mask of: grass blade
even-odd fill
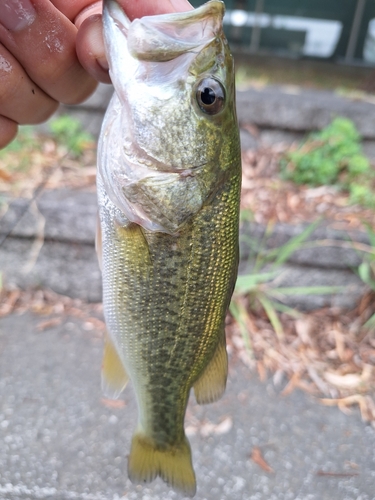
[[[276,310],[282,313],[288,314],[290,316],[296,319],[303,317],[303,314],[301,313],[297,310],[279,302],[273,302],[273,305]]]
[[[366,322],[363,326],[363,328],[370,330],[374,330],[375,328],[375,314],[373,314]]]
[[[260,273],[252,274],[240,275],[237,277],[236,288],[235,286],[236,293],[241,294],[246,294],[251,292],[255,289],[257,285],[265,283],[275,278],[279,273],[279,271],[273,271],[271,272]]]
[[[243,339],[246,350],[251,359],[253,356],[253,351],[250,339],[247,322],[248,313],[244,305],[240,302],[235,299],[231,301],[229,309],[233,317],[237,323],[239,327],[241,335]]]
[[[283,329],[276,310],[272,301],[268,297],[263,294],[259,294],[257,298],[261,304],[265,311],[275,332],[280,340],[284,339],[284,334]]]
[[[371,226],[366,222],[362,222],[366,228],[368,239],[369,237],[371,247],[375,248],[375,233]]]
[[[301,234],[297,235],[292,238],[286,243],[280,247],[269,252],[267,256],[268,260],[275,258],[276,259],[272,262],[273,267],[279,266],[286,262],[292,254],[296,251],[301,248],[301,246],[317,227],[321,223],[321,218],[316,221],[308,226]]]

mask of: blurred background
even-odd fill
[[[226,35],[233,49],[248,54],[277,55],[297,58],[302,57],[316,58],[350,64],[370,64],[375,62],[374,38],[375,34],[375,4],[370,0],[344,0],[339,2],[320,0],[312,2],[305,0],[230,0],[225,2],[226,10],[224,21]],[[195,7],[200,6],[202,2],[194,0],[191,2]]]

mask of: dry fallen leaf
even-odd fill
[[[361,414],[362,420],[366,422],[375,422],[375,404],[373,400],[370,396],[365,396],[361,394],[354,394],[343,398],[329,399],[320,399],[321,403],[327,406],[337,406],[342,411],[347,414],[350,412],[350,407],[357,404],[359,407]]]
[[[307,345],[311,345],[312,344],[312,340],[311,333],[312,329],[311,318],[305,316],[302,318],[298,318],[295,322],[295,326],[296,332],[303,343]]]
[[[250,456],[251,460],[259,466],[266,472],[270,473],[274,473],[274,471],[265,460],[259,447],[254,447]]]
[[[14,310],[21,295],[21,291],[19,290],[10,290],[12,291],[1,293],[0,296],[0,317],[5,316],[9,314]]]
[[[10,174],[5,170],[2,168],[0,168],[0,179],[1,179],[5,181],[10,181],[12,178],[11,174]]]
[[[267,371],[265,367],[263,362],[259,361],[257,361],[256,365],[259,377],[262,382],[265,382],[267,379]]]
[[[331,384],[340,388],[347,389],[351,389],[358,388],[361,382],[361,374],[352,374],[342,375],[332,372],[326,371],[323,376],[326,380]]]
[[[359,469],[359,465],[356,463],[352,461],[347,461],[349,460],[345,461],[345,466],[350,467],[352,469]]]
[[[56,318],[51,318],[44,321],[39,322],[37,325],[36,329],[39,331],[43,331],[52,327],[57,326],[62,323],[63,318],[62,317],[58,317]]]
[[[115,400],[103,398],[101,398],[100,402],[105,406],[108,408],[115,409],[121,409],[125,407],[126,405],[125,401],[123,400]]]
[[[285,387],[281,393],[284,396],[286,396],[290,394],[294,391],[294,389],[298,387],[300,382],[300,376],[298,373],[294,373]]]
[[[218,424],[215,424],[211,422],[207,422],[202,425],[200,429],[200,434],[204,437],[206,437],[210,435],[220,435],[225,434],[230,431],[233,425],[233,421],[231,417],[226,417],[223,421]]]
[[[370,380],[372,373],[372,366],[368,365],[365,365],[362,372],[358,373],[350,373],[342,375],[336,372],[328,371],[324,372],[324,378],[331,384],[340,388],[347,389],[354,389],[359,390]]]
[[[332,477],[336,477],[340,478],[358,476],[359,474],[360,473],[352,472],[333,472],[318,470],[315,475],[323,477],[325,476]]]

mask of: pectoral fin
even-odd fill
[[[228,361],[226,349],[225,335],[223,331],[222,337],[210,362],[198,380],[194,383],[194,392],[198,404],[207,404],[218,400],[223,394],[225,390],[228,371]]]
[[[107,334],[106,336],[101,375],[101,383],[103,394],[110,399],[117,399],[118,397],[125,387],[129,378],[121,361],[115,347]]]

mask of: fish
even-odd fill
[[[225,390],[228,368],[225,334],[225,320],[237,276],[239,252],[238,245],[241,168],[239,133],[236,114],[233,58],[223,31],[224,3],[213,0],[191,11],[142,17],[131,22],[116,0],[104,0],[103,33],[111,78],[115,91],[104,118],[98,144],[98,164],[97,185],[99,216],[96,244],[102,272],[104,313],[107,331],[102,367],[102,387],[106,397],[117,398],[130,380],[134,389],[138,407],[138,423],[133,435],[128,463],[128,477],[134,483],[151,482],[159,475],[172,489],[193,497],[197,489],[191,450],[184,428],[185,412],[192,387],[199,405],[219,400]]]

